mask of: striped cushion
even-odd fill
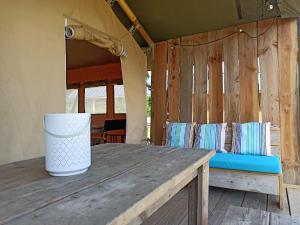
[[[225,148],[224,150],[225,144],[225,136],[227,125],[227,123],[221,123],[219,124],[200,124],[196,125],[195,130],[195,141],[194,146],[195,148],[208,149],[214,149],[217,151],[226,152]]]
[[[232,152],[237,154],[260,155],[271,156],[270,137],[270,122],[265,123],[251,122],[242,124],[238,123],[233,123],[233,131],[232,148]]]
[[[192,147],[193,137],[193,130],[194,124],[192,123],[168,123],[167,121],[166,138],[166,145],[171,147],[186,148],[190,148]]]

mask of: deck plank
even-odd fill
[[[246,192],[245,197],[243,202],[242,207],[256,209],[258,209],[266,211],[267,209],[267,196],[266,194],[251,192]]]
[[[245,192],[241,191],[232,190],[228,189],[225,189],[215,208],[210,215],[209,220],[209,224],[212,225],[218,225],[222,222],[227,210],[231,205],[236,206],[241,206],[242,203],[244,198]]]
[[[279,196],[272,195],[268,195],[267,211],[275,213],[285,214],[286,215],[290,215],[289,206],[289,204],[287,198],[287,194],[286,190],[284,190],[283,203],[283,207],[281,210],[279,207]]]
[[[230,206],[226,213],[223,221],[220,225],[269,225],[269,219],[270,213],[265,211],[249,208],[238,207],[234,206]]]
[[[300,190],[295,188],[287,188],[288,198],[289,203],[290,207],[290,210],[291,216],[300,216]]]
[[[273,213],[271,213],[270,218],[270,225],[300,225],[300,217],[292,217],[288,215]]]

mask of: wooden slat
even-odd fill
[[[188,185],[187,190],[188,188],[188,225],[197,225],[197,200],[198,200],[197,196],[198,184],[197,179],[195,179]]]
[[[252,191],[255,192],[269,194],[279,195],[279,181],[277,175],[250,172],[229,170],[218,169],[210,168],[210,186],[228,188],[238,190]]]
[[[278,44],[277,37],[277,26],[276,19],[272,19],[268,20],[258,21],[258,32],[260,36],[258,42],[258,48],[259,60],[261,68],[261,98],[260,102],[262,115],[262,121],[267,122],[271,122],[272,125],[280,126],[279,109],[279,76],[278,61],[277,48]]]
[[[258,86],[257,61],[257,42],[256,38],[252,38],[247,35],[256,36],[256,23],[251,23],[240,26],[247,34],[243,32],[239,34],[239,65],[240,87],[240,118],[241,122],[259,121],[259,109]]]
[[[180,95],[180,121],[183,122],[191,122],[192,120],[192,99],[193,77],[193,47],[187,46],[181,46],[181,50],[180,57],[181,61],[180,70],[180,91],[179,89]],[[181,44],[184,45],[192,45],[193,43],[193,36],[187,36],[181,38]]]
[[[178,122],[180,118],[179,119],[180,107],[179,91],[180,85],[180,47],[179,45],[175,45],[175,43],[180,44],[180,40],[179,38],[177,39],[169,40],[168,43],[168,82],[167,99],[167,103],[168,121],[173,122]]]
[[[295,225],[300,225],[300,217],[293,217],[286,215],[274,213],[271,213],[270,218],[270,225],[286,225],[290,224]]]
[[[292,216],[300,216],[300,191],[299,189],[291,188],[287,188],[288,197],[290,206],[290,212]]]
[[[207,45],[200,45],[195,47],[194,48],[194,98],[193,117],[193,121],[199,123],[207,123],[207,82],[207,64],[208,50]],[[208,39],[207,33],[201,33],[194,36],[194,44],[200,44],[207,43]]]
[[[230,206],[231,205],[237,206],[241,206],[242,203],[244,198],[245,192],[241,191],[232,190],[228,189],[225,189],[222,196],[219,201],[212,213],[210,215],[209,220],[209,224],[212,225],[220,225],[223,220],[226,213],[226,212]]]
[[[289,18],[287,19],[282,19],[278,20],[278,54],[280,77],[280,119],[281,135],[282,157],[284,168],[289,169],[295,162],[299,158],[296,123],[297,125],[296,106],[296,73],[297,53],[298,49],[297,30],[297,18]],[[285,179],[286,182],[293,183],[296,181],[294,180]]]
[[[224,114],[225,120],[230,126],[232,122],[240,122],[240,90],[239,75],[238,42],[238,36],[239,35],[235,34],[223,40],[223,48],[224,70]],[[237,28],[233,27],[234,28],[230,28],[223,30],[224,36],[229,35],[235,32]]]
[[[162,144],[164,128],[166,120],[166,81],[167,59],[167,42],[160,42],[155,45],[155,53],[154,68],[152,76],[152,114],[153,112],[151,131],[152,136],[152,140],[157,146]]]
[[[268,195],[268,198],[267,211],[272,212],[283,214],[290,215],[289,208],[289,203],[288,203],[286,190],[284,188],[283,195],[283,205],[282,209],[280,209],[279,204],[279,196],[273,195]]]
[[[239,225],[244,224],[244,225],[248,224],[249,225],[269,225],[269,219],[270,213],[265,211],[256,210],[256,209],[238,207],[234,206],[230,206],[221,225]]]
[[[209,77],[209,98],[208,96],[209,102],[209,123],[216,123],[223,122],[223,96],[222,73],[222,41],[219,41],[208,44],[208,55]],[[208,33],[208,41],[214,41],[222,37],[222,31],[213,31]]]
[[[244,201],[243,202],[242,207],[249,208],[257,209],[266,211],[267,209],[267,202],[268,196],[265,194],[253,192],[247,192],[245,195]]]

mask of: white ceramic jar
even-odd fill
[[[88,113],[75,113],[69,114],[46,114],[44,120],[45,135],[46,155],[45,159],[46,169],[51,176],[69,176],[86,172],[91,164],[91,154],[90,131],[90,127],[91,115]]]

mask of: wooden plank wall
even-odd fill
[[[163,42],[156,44],[156,61],[153,74],[154,86],[154,98],[159,98],[153,104],[154,115],[161,117],[159,119],[154,116],[153,125],[156,133],[154,143],[160,144],[164,124],[166,120],[173,121],[205,123],[226,122],[230,124],[234,122],[269,121],[275,126],[280,127],[281,132],[280,139],[282,148],[281,154],[285,171],[300,167],[299,154],[298,133],[297,129],[298,119],[297,111],[298,107],[296,69],[298,47],[297,30],[297,18],[282,19],[276,18],[243,25],[231,27],[221,30],[202,33]],[[289,183],[295,183],[297,179],[295,172],[286,172],[285,181]],[[161,87],[163,91],[156,90]],[[167,91],[164,90],[167,83]]]
[[[153,141],[156,145],[161,145],[164,138],[164,128],[167,117],[166,104],[166,81],[167,75],[166,77],[167,67],[167,42],[160,42],[155,45],[154,62],[153,74],[152,79],[152,104],[151,133],[151,137]]]

